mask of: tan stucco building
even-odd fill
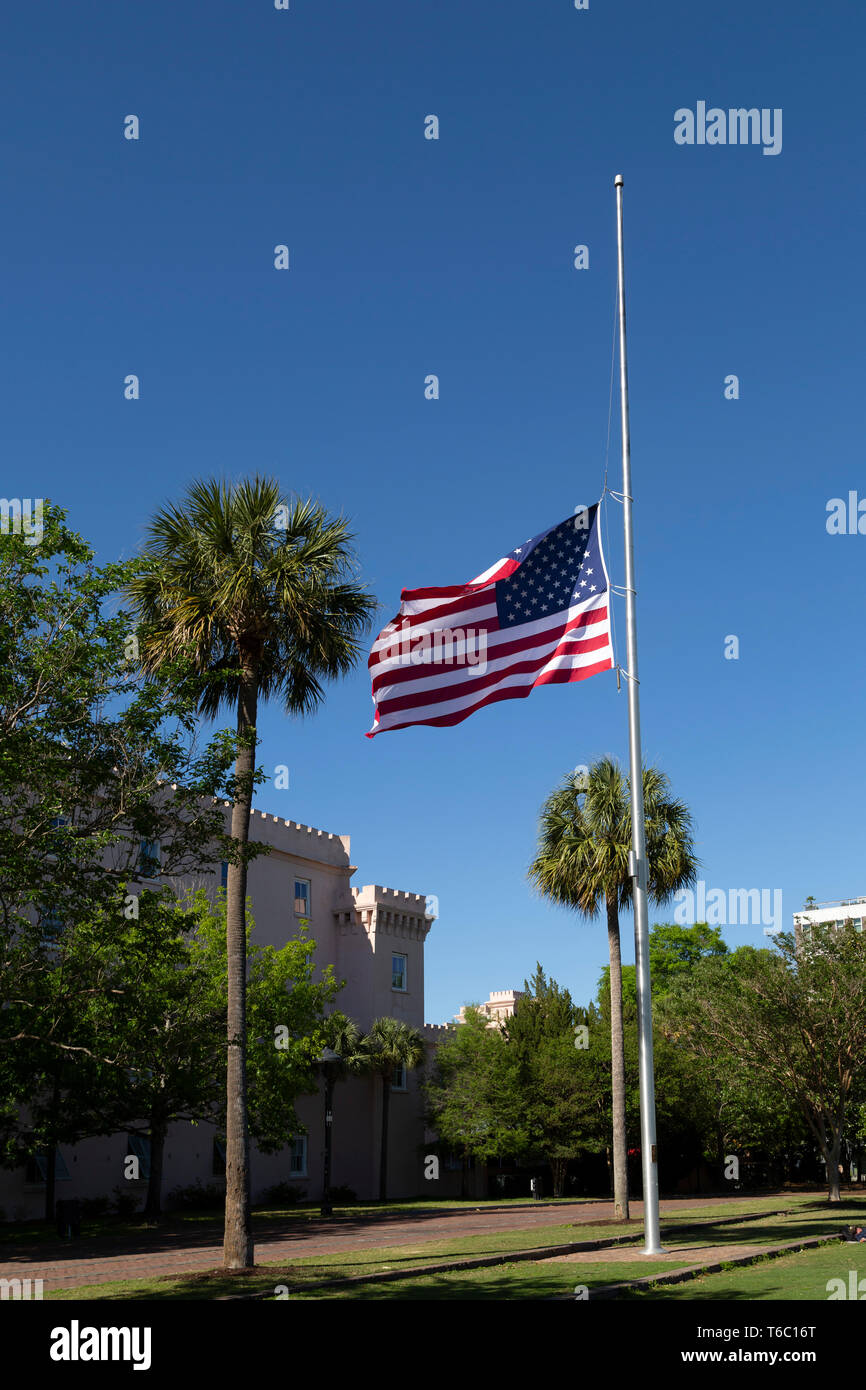
[[[518,1001],[524,997],[524,991],[509,990],[491,991],[488,999],[477,1007],[481,1013],[485,1014],[490,1021],[487,1026],[492,1027],[500,1026],[505,1020],[513,1015]],[[454,1017],[457,1023],[464,1023],[466,1019],[466,1010],[469,1005],[464,1005]]]
[[[272,852],[252,859],[247,880],[258,943],[280,946],[296,934],[301,918],[308,919],[319,968],[332,963],[336,977],[347,982],[333,1004],[365,1030],[378,1016],[392,1016],[422,1031],[431,1052],[444,1027],[424,1024],[424,945],[433,923],[426,896],[376,884],[354,887],[349,838],[254,810],[249,838],[269,844]],[[352,1188],[362,1200],[378,1196],[382,1079],[372,1076],[339,1081],[334,1093],[331,1184]],[[424,1127],[419,1074],[395,1078],[390,1104],[388,1197],[446,1195],[459,1179],[442,1165],[442,1177],[433,1184],[425,1178],[424,1154],[431,1138]],[[123,1134],[60,1148],[57,1169],[56,1198],[110,1197],[116,1188],[145,1191],[147,1181],[131,1182],[124,1177],[124,1160],[132,1151],[146,1168],[147,1147]],[[321,1088],[318,1096],[299,1097],[295,1110],[308,1131],[278,1155],[265,1155],[252,1148],[251,1163],[253,1201],[277,1182],[293,1182],[313,1201],[321,1195],[323,1177],[324,1109]],[[166,1143],[163,1202],[175,1187],[222,1182],[222,1155],[214,1126],[181,1123],[171,1126]],[[38,1164],[26,1170],[0,1170],[0,1207],[8,1220],[41,1216],[45,1189]],[[225,877],[225,867],[215,863],[213,876],[183,880],[183,886],[207,886],[215,891]]]

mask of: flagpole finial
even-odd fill
[[[620,187],[624,186],[624,180],[622,174],[617,174],[615,177],[615,186]]]

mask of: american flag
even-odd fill
[[[599,504],[595,504],[525,542],[466,585],[402,590],[400,613],[378,635],[369,658],[375,716],[368,736],[417,724],[445,726],[458,724],[487,703],[526,697],[538,685],[578,681],[615,666],[610,634],[609,585],[599,530]]]

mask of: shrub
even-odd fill
[[[104,1215],[110,1210],[111,1202],[107,1195],[80,1199],[79,1204],[81,1219],[94,1219]]]
[[[358,1200],[357,1192],[345,1185],[328,1188],[328,1199],[330,1203],[337,1205],[352,1205],[357,1204]]]
[[[206,1210],[220,1207],[225,1199],[225,1188],[215,1183],[203,1184],[198,1179],[195,1184],[184,1187],[177,1187],[168,1194],[167,1202],[169,1206],[187,1210]]]
[[[114,1191],[115,1196],[113,1206],[114,1211],[122,1218],[136,1213],[139,1206],[139,1195],[115,1186]]]
[[[272,1186],[263,1191],[259,1205],[278,1206],[293,1206],[306,1199],[306,1192],[290,1183],[283,1181]]]

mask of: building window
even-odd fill
[[[295,879],[294,884],[294,913],[308,918],[310,911],[310,881],[307,880]]]
[[[401,1064],[396,1064],[393,1070],[391,1088],[392,1091],[404,1091],[407,1089],[406,1078],[406,1068]]]
[[[292,1177],[307,1177],[307,1136],[303,1135],[292,1139],[290,1146],[290,1172]]]
[[[212,1156],[212,1175],[217,1176],[225,1176],[226,1170],[226,1148],[224,1140],[215,1137],[213,1141]]]
[[[46,942],[56,942],[62,933],[64,925],[62,916],[54,906],[43,905],[41,917],[41,926],[43,938]]]
[[[228,873],[228,867],[229,869],[228,861],[221,861],[221,888],[227,891]]]
[[[151,1142],[149,1137],[131,1134],[127,1134],[127,1154],[135,1156],[139,1160],[138,1167],[138,1181],[149,1181],[150,1173]]]
[[[26,1169],[26,1182],[32,1184],[40,1184],[44,1185],[47,1181],[48,1154],[43,1150],[34,1154],[27,1160]],[[61,1152],[58,1147],[55,1152],[55,1181],[67,1181],[71,1179]]]
[[[51,818],[50,825],[51,830],[56,831],[60,831],[71,824],[70,817],[62,815]],[[53,846],[53,850],[46,855],[47,859],[51,862],[56,862],[57,855],[54,851],[61,848],[62,837],[59,835],[51,835],[48,842]]]
[[[160,868],[160,842],[142,837],[140,841],[139,866],[139,877],[144,878],[153,878],[158,876]]]
[[[399,954],[392,954],[392,990],[407,991],[407,956]]]

